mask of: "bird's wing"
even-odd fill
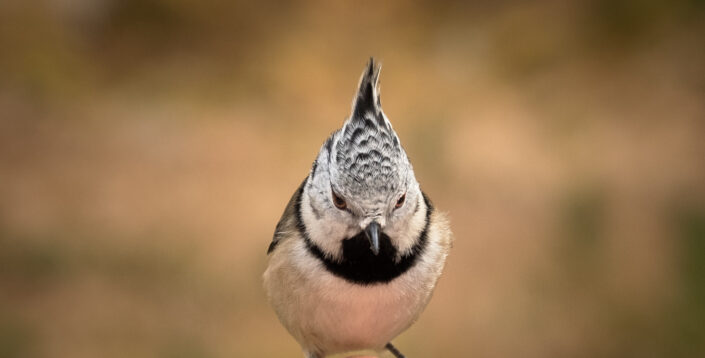
[[[287,205],[278,223],[277,223],[273,238],[267,250],[267,254],[271,253],[281,241],[290,236],[292,232],[296,232],[298,230],[297,225],[297,206],[302,194],[304,186],[308,178],[306,178],[292,196]]]

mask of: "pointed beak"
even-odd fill
[[[370,248],[374,255],[378,255],[380,250],[379,237],[380,225],[375,221],[373,221],[366,227],[365,232],[367,237],[370,243]]]

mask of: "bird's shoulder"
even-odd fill
[[[290,199],[279,221],[276,226],[273,238],[268,248],[267,253],[268,254],[272,253],[278,245],[281,242],[298,230],[298,221],[297,217],[298,213],[297,207],[300,201],[304,186],[308,178],[306,177]]]
[[[434,238],[437,243],[446,250],[448,250],[453,246],[454,236],[451,230],[450,221],[447,213],[434,209],[429,218],[429,227],[432,232]]]

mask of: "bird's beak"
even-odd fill
[[[367,237],[370,243],[370,248],[374,255],[378,255],[380,249],[379,238],[380,225],[375,221],[373,221],[366,227],[365,232]]]

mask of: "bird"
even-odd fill
[[[381,67],[372,56],[361,77],[350,115],[339,130],[332,133],[323,144],[308,174],[290,199],[277,225],[267,252],[269,260],[262,279],[268,300],[282,324],[300,345],[306,358],[321,358],[334,354],[365,350],[379,353],[388,350],[397,358],[405,356],[390,342],[415,322],[428,303],[444,267],[453,239],[447,215],[435,209],[429,197],[421,190],[408,157],[388,118],[382,110],[379,94],[379,76]]]

